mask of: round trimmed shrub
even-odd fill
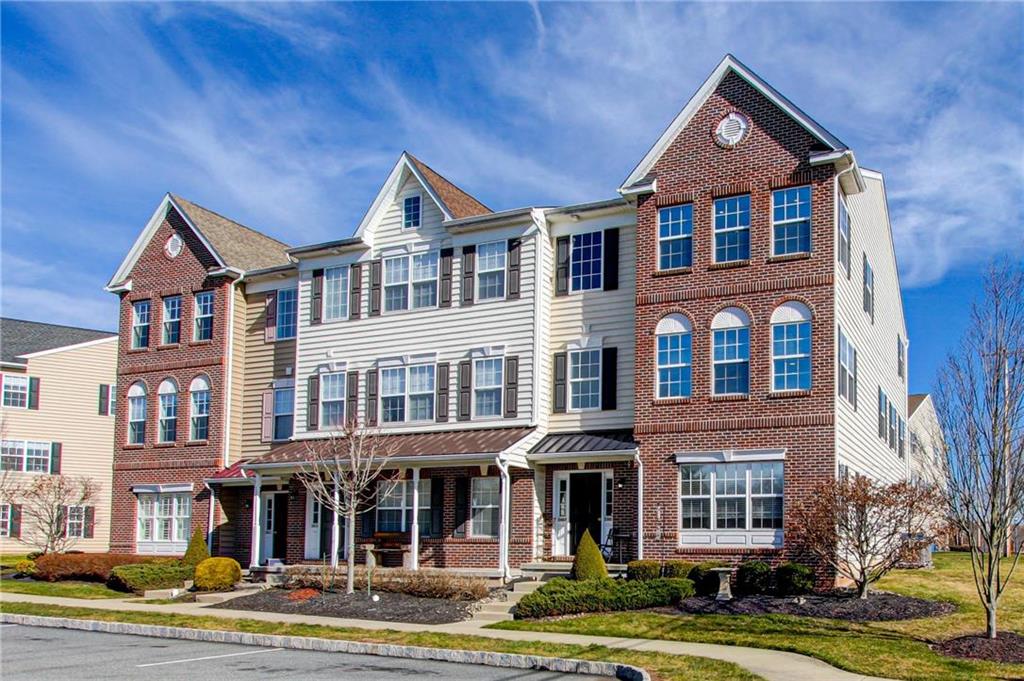
[[[32,576],[38,571],[35,562],[30,559],[24,559],[17,562],[14,567],[15,571],[19,574],[26,576]]]
[[[763,594],[770,592],[772,571],[770,565],[763,561],[754,560],[741,563],[737,569],[736,582],[737,592],[742,595]]]
[[[232,589],[241,579],[242,575],[239,563],[232,558],[219,557],[217,558],[208,558],[197,565],[195,569],[194,585],[197,590],[204,591],[220,591]]]
[[[194,532],[190,540],[185,553],[182,559],[182,563],[194,567],[210,557],[203,528],[197,527]]]
[[[707,561],[695,565],[691,570],[688,576],[693,583],[697,594],[703,596],[709,596],[717,594],[719,587],[719,579],[718,574],[712,571],[714,568],[727,567],[726,563],[719,561]]]
[[[578,581],[607,578],[608,574],[606,565],[600,550],[590,534],[586,529],[576,550],[571,573],[572,578]]]
[[[662,573],[665,578],[676,579],[684,579],[689,578],[690,573],[696,565],[692,562],[674,559],[665,561],[662,567]]]
[[[787,562],[777,566],[775,575],[776,593],[781,596],[799,595],[809,593],[814,589],[815,580],[813,570],[808,566],[793,562]]]
[[[633,581],[648,581],[661,577],[661,564],[655,560],[634,560],[627,563],[627,579]]]

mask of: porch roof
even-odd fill
[[[638,446],[634,439],[632,430],[603,430],[548,434],[530,449],[529,458],[545,458],[549,455],[598,454],[632,451],[636,450]]]
[[[240,459],[229,466],[218,471],[204,481],[211,484],[220,484],[234,482],[249,481],[242,467],[249,462],[249,459]]]

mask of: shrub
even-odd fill
[[[30,552],[26,556],[26,558],[34,561],[41,556],[45,554],[39,550]]]
[[[373,572],[373,589],[381,591],[411,595],[426,598],[436,598],[460,601],[474,601],[482,599],[490,593],[485,580],[438,571],[412,571],[396,569],[378,569]],[[294,589],[308,588],[323,589],[323,580],[320,571],[298,566],[287,570],[287,587]],[[345,576],[343,572],[333,575],[333,580],[328,576],[330,583],[327,588],[345,587]],[[366,571],[360,568],[356,573],[355,587],[358,591],[366,588]]]
[[[696,594],[704,596],[708,596],[716,594],[719,588],[719,579],[718,574],[712,571],[715,568],[726,567],[725,563],[718,561],[706,561],[693,566],[688,576],[690,580],[694,583]]]
[[[737,569],[736,582],[737,592],[744,595],[769,593],[771,589],[771,582],[772,572],[771,567],[768,563],[756,560],[742,562]]]
[[[110,578],[112,569],[121,565],[147,563],[168,560],[150,556],[142,556],[127,554],[89,553],[50,553],[38,557],[35,561],[37,569],[36,578],[47,581],[76,580],[105,582]]]
[[[27,576],[35,576],[37,569],[35,562],[30,559],[24,559],[17,562],[14,567],[15,571],[19,574]]]
[[[777,566],[775,578],[777,595],[784,596],[805,594],[814,590],[814,571],[808,566],[792,562],[787,562]]]
[[[696,565],[691,562],[680,560],[666,560],[662,567],[662,575],[667,578],[689,578],[689,574]]]
[[[194,585],[197,590],[204,591],[219,591],[231,589],[242,579],[241,567],[238,562],[231,558],[219,557],[217,558],[208,558],[197,565],[195,569]]]
[[[193,573],[193,568],[178,561],[164,561],[136,564],[120,565],[112,569],[107,584],[112,589],[140,594],[147,590],[183,587],[185,581],[191,578]]]
[[[606,565],[600,550],[590,534],[586,529],[577,547],[572,567],[571,577],[578,581],[607,578],[608,574]]]
[[[534,592],[526,595],[516,606],[515,615],[517,619],[532,618],[594,612],[620,611],[640,609],[674,604],[693,594],[693,583],[686,579],[616,580],[606,578],[581,581],[553,580]]]
[[[627,563],[627,579],[631,581],[646,581],[655,579],[661,576],[661,565],[658,561],[652,560],[634,560]]]
[[[185,553],[182,559],[182,563],[195,567],[204,560],[211,558],[207,547],[205,535],[200,527],[197,527],[194,532],[190,540]]]

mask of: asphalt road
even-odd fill
[[[0,625],[0,676],[6,681],[22,680],[155,679],[162,681],[206,679],[283,679],[376,681],[418,677],[446,681],[582,681],[593,677],[397,658],[252,647],[230,644],[210,643],[15,625]]]

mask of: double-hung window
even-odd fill
[[[179,344],[180,338],[181,312],[181,296],[169,296],[162,299],[162,344],[167,345]]]
[[[410,479],[400,481],[382,481],[378,483],[378,499],[376,529],[382,532],[411,532],[414,484]],[[420,535],[431,535],[431,479],[420,479],[418,485],[418,522]]]
[[[349,267],[336,267],[325,269],[323,276],[323,312],[322,317],[325,322],[347,319],[348,315],[348,306],[349,296],[348,289]]]
[[[715,315],[712,324],[713,364],[713,395],[746,395],[749,391],[749,320],[746,314],[737,308],[729,308]]]
[[[85,536],[86,516],[86,510],[85,506],[75,505],[66,507],[67,514],[66,517],[66,536],[76,538],[82,538]]]
[[[690,397],[692,382],[691,354],[692,342],[691,326],[688,319],[678,314],[671,314],[660,320],[656,328],[657,350],[657,398],[677,398]]]
[[[772,324],[773,391],[809,390],[811,386],[811,323],[807,321]]]
[[[345,416],[346,382],[346,374],[342,372],[321,374],[319,383],[320,387],[320,421],[323,427],[341,426],[344,422]]]
[[[286,440],[292,437],[293,431],[294,387],[274,389],[273,420],[273,440]]]
[[[190,412],[189,439],[195,441],[208,439],[210,398],[210,384],[204,375],[193,379],[190,386]]]
[[[412,309],[428,308],[437,306],[438,286],[439,258],[439,251],[430,251],[425,253],[412,255]]]
[[[603,285],[603,232],[596,231],[587,233],[572,235],[570,253],[571,291],[575,292],[591,290],[600,290]]]
[[[3,397],[2,402],[3,406],[8,408],[27,409],[28,405],[29,386],[30,382],[27,376],[12,374],[3,374]]]
[[[421,197],[417,195],[404,198],[403,206],[403,228],[408,229],[416,228],[420,227],[421,221]]]
[[[500,358],[476,359],[473,373],[474,389],[473,399],[474,407],[473,413],[476,418],[502,417],[503,369],[504,359]]]
[[[811,188],[807,186],[773,191],[773,212],[772,216],[773,234],[773,255],[777,256],[810,252],[811,244]]]
[[[276,299],[277,309],[275,338],[278,340],[289,339],[296,337],[298,306],[297,288],[278,289]]]
[[[48,442],[17,440],[3,440],[0,446],[0,471],[13,471],[35,473],[49,473],[52,444]]]
[[[906,453],[906,421],[900,417],[898,427],[898,453],[900,458],[904,458]]]
[[[10,537],[12,530],[12,506],[9,504],[0,504],[0,537]]]
[[[478,245],[476,253],[477,281],[477,296],[479,301],[504,298],[505,294],[505,279],[507,246],[504,241],[486,243]]]
[[[716,263],[732,262],[750,260],[750,195],[743,195],[729,198],[717,199],[714,203],[714,250]]]
[[[471,478],[470,536],[479,537],[497,537],[500,520],[500,480],[496,477],[490,477],[480,478]]]
[[[132,325],[132,343],[131,347],[134,349],[146,348],[149,344],[149,337],[151,304],[148,300],[133,302]]]
[[[886,396],[881,387],[878,388],[878,435],[883,441],[887,441],[887,423],[888,401]]]
[[[874,275],[873,270],[867,259],[866,254],[863,254],[863,310],[870,315],[872,322],[874,321]]]
[[[385,291],[384,312],[391,312],[410,309],[410,299],[412,309],[432,307],[437,306],[438,264],[438,251],[432,251],[409,256],[399,256],[386,259],[384,263],[384,285]]]
[[[685,463],[680,465],[680,527],[684,534],[690,530],[722,530],[729,531],[744,530],[777,530],[783,528],[783,507],[784,465],[780,460],[745,463]]]
[[[898,334],[897,339],[897,373],[899,378],[905,379],[905,346],[902,338]]]
[[[389,423],[423,421],[433,420],[434,412],[435,365],[420,365],[418,366],[390,368],[381,370],[382,422]]]
[[[838,228],[837,253],[838,259],[848,278],[850,274],[851,260],[851,222],[845,199],[839,195]]]
[[[889,405],[888,424],[889,429],[888,436],[888,444],[893,451],[897,451],[897,412],[894,404],[891,401]]]
[[[191,506],[191,495],[187,493],[175,494],[147,494],[138,494],[138,521],[137,538],[138,542],[185,543],[190,539]]]
[[[692,204],[678,205],[659,209],[659,233],[658,237],[659,251],[659,270],[668,270],[688,267],[692,266]]]
[[[167,379],[159,385],[159,442],[164,443],[176,442],[177,432],[178,389],[173,380]]]
[[[194,298],[194,341],[204,341],[212,339],[214,308],[214,293],[211,291],[204,291],[196,294]]]
[[[857,389],[857,351],[840,328],[838,332],[839,340],[838,373],[838,394],[843,397],[856,409],[857,403],[856,393]]]
[[[147,395],[145,387],[140,383],[134,383],[128,390],[128,418],[129,422],[128,435],[128,444],[141,445],[145,443],[147,412]]]
[[[588,410],[601,409],[601,349],[589,349],[569,352],[570,368],[570,409],[575,410]]]

